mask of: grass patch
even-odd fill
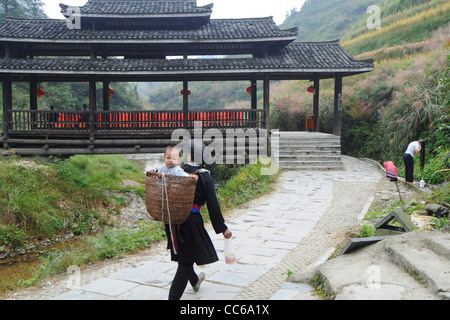
[[[33,269],[33,276],[28,279],[19,281],[16,287],[27,287],[38,283],[52,276],[66,272],[69,267],[77,266],[81,267],[86,264],[107,259],[115,258],[119,258],[126,254],[134,253],[147,248],[154,242],[160,241],[165,238],[165,232],[161,223],[151,222],[142,222],[139,227],[134,229],[128,227],[117,229],[110,229],[96,236],[88,237],[79,245],[69,250],[53,250],[47,257],[43,258],[41,263]]]
[[[29,239],[33,237],[37,238],[50,237],[63,233],[72,232],[79,234],[89,231],[92,225],[100,226],[108,224],[108,215],[119,210],[117,209],[125,203],[120,199],[106,195],[105,191],[134,191],[143,195],[145,177],[137,166],[120,156],[76,156],[69,159],[55,163],[48,163],[37,160],[0,159],[0,227],[0,244],[10,244],[7,239],[18,236],[11,231],[15,228],[23,231]],[[136,188],[120,186],[124,178],[135,180],[142,183],[142,187]],[[25,241],[22,236],[21,244]]]
[[[258,161],[258,163],[254,165],[250,165],[242,167],[218,190],[217,194],[219,202],[223,211],[227,211],[232,210],[244,203],[270,192],[274,189],[273,183],[277,181],[278,175],[263,175],[261,171],[269,166]]]

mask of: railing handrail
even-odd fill
[[[96,110],[93,112],[100,113],[183,113],[183,110]],[[57,110],[59,109],[51,110],[30,110],[14,109],[10,109],[6,111],[10,113],[16,112],[33,113],[54,113],[52,112],[77,114],[84,113],[89,113],[89,110]],[[198,113],[221,112],[254,112],[256,113],[265,111],[262,109],[227,109],[225,110],[215,109],[213,110],[189,110],[189,113]]]
[[[8,110],[6,123],[9,132],[19,132],[50,133],[56,131],[60,133],[67,132],[90,132],[92,136],[96,132],[105,134],[116,132],[129,132],[133,131],[140,132],[148,131],[150,132],[171,130],[179,128],[192,129],[195,121],[201,121],[205,129],[210,128],[228,129],[239,128],[263,128],[265,123],[264,110],[260,109],[228,109],[226,110],[189,110],[187,122],[185,120],[185,112],[176,110],[144,110],[140,111],[132,110],[121,110],[109,111],[101,110],[95,111],[92,118],[89,110]]]

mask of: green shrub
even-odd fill
[[[17,248],[21,248],[25,246],[26,242],[26,235],[24,231],[12,225],[6,226],[1,226],[0,224],[0,245],[4,245],[10,247]]]
[[[369,224],[365,224],[360,228],[359,235],[357,236],[362,237],[370,237],[374,236],[375,232],[375,227]]]
[[[423,179],[428,183],[433,184],[437,184],[449,180],[450,175],[450,171],[444,172],[440,172],[436,173],[437,171],[445,169],[450,169],[445,167],[445,161],[450,161],[450,149],[443,149],[438,155],[427,160],[424,169],[420,174],[420,169],[417,161],[416,164],[415,172],[417,172],[416,176]]]

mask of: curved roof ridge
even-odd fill
[[[333,39],[335,40],[318,41],[295,41],[294,44],[338,44],[340,43],[340,39]]]
[[[268,16],[266,17],[254,17],[236,18],[219,18],[211,19],[211,21],[231,20],[240,20],[244,21],[253,20],[272,20],[273,22],[273,16]]]

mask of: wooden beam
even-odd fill
[[[254,78],[252,78],[251,81],[251,109],[257,109],[257,80]]]
[[[335,81],[334,107],[333,128],[333,134],[339,136],[341,136],[341,130],[342,124],[341,126],[342,118],[342,77],[340,76],[336,76]]]
[[[188,129],[188,124],[189,124],[188,120],[189,114],[189,108],[188,99],[189,95],[188,90],[188,82],[189,81],[185,80],[183,82],[183,120],[184,128],[187,129]]]
[[[30,88],[29,92],[30,96],[30,110],[38,110],[37,90],[37,82],[35,77],[33,77],[30,82]]]
[[[10,76],[5,76],[3,82],[2,86],[3,96],[3,135],[4,139],[8,139],[9,135],[8,133],[10,120],[9,122],[9,115],[8,111],[12,109],[12,82]]]
[[[314,130],[315,132],[319,132],[319,108],[320,88],[320,80],[317,78],[315,78],[314,81],[314,92],[313,105],[314,125]]]
[[[11,49],[9,44],[5,44],[4,47],[5,50],[4,53],[5,58],[10,58],[11,56]]]
[[[264,113],[264,117],[265,129],[267,129],[269,134],[270,128],[270,77],[267,73],[265,76],[264,74],[263,87],[263,97]]]
[[[110,81],[103,81],[103,110],[105,111],[109,111],[110,109],[109,89],[109,87]]]
[[[96,100],[96,82],[94,77],[91,77],[89,81],[89,106],[90,126],[90,130],[91,136],[92,138],[95,134],[95,122]]]

